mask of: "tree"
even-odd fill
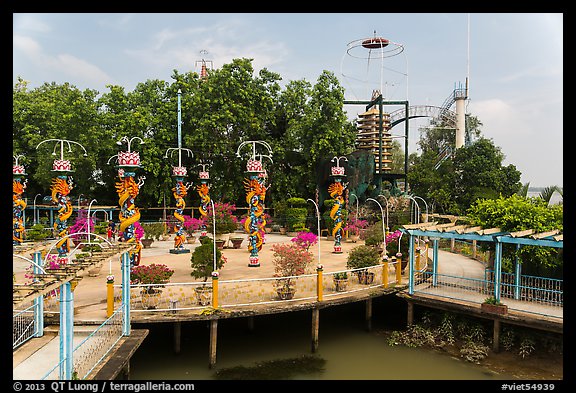
[[[472,220],[470,225],[479,225],[486,228],[496,227],[509,232],[532,229],[536,232],[544,232],[557,229],[563,231],[563,205],[548,206],[546,201],[538,197],[524,198],[515,194],[508,197],[501,197],[493,199],[479,199],[472,204],[467,213],[468,217]],[[543,276],[561,276],[563,264],[563,250],[549,247],[523,246],[517,251],[515,246],[506,244],[504,250],[504,271],[512,272],[512,262],[517,254],[523,265],[523,274]]]

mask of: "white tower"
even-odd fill
[[[460,88],[454,90],[454,98],[456,106],[456,126],[455,145],[456,149],[457,149],[465,145],[465,102],[468,97],[468,81],[466,78],[466,86],[464,89]]]

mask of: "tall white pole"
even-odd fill
[[[88,209],[87,216],[87,220],[88,244],[90,244],[91,240],[90,220],[90,210],[93,202],[97,202],[97,200],[96,199],[92,199],[90,203]]]
[[[321,232],[320,225],[320,215],[318,206],[315,201],[311,199],[306,199],[309,201],[313,203],[315,207],[317,219],[317,226],[318,246],[318,265],[320,265],[321,252],[320,235],[320,230]]]
[[[39,193],[35,195],[33,203],[33,225],[36,225],[37,221],[36,206],[36,197],[42,195]]]
[[[382,219],[383,239],[384,252],[383,255],[385,256],[387,255],[386,240],[385,222],[384,219],[384,212],[382,207],[380,203],[376,200],[372,198],[367,198],[366,201],[370,200],[374,202],[379,206],[381,213]]]

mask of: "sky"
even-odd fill
[[[130,92],[139,83],[154,79],[172,82],[173,69],[181,73],[199,70],[203,59],[209,67],[218,68],[236,58],[252,58],[255,71],[265,68],[281,75],[283,86],[290,81],[304,79],[314,84],[324,70],[333,72],[345,89],[345,99],[351,101],[369,101],[373,90],[379,90],[387,101],[408,101],[410,106],[442,106],[456,87],[464,87],[468,79],[466,112],[480,119],[482,136],[492,140],[505,156],[504,165],[513,164],[521,173],[521,183],[529,182],[531,187],[563,186],[563,13],[124,13],[13,13],[13,83],[20,77],[29,82],[29,88],[40,87],[44,82],[69,83],[81,90],[94,89],[101,93],[109,92],[107,85],[120,85]],[[417,152],[421,129],[429,124],[430,117],[409,120],[409,153]],[[390,40],[384,51],[364,49],[361,45],[362,40],[375,36]],[[351,120],[365,110],[365,104],[344,106]],[[394,136],[404,136],[404,125],[391,129]],[[391,112],[402,107],[387,105],[384,109]]]

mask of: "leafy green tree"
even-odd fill
[[[524,198],[515,194],[508,197],[501,197],[493,199],[480,199],[474,202],[467,213],[472,225],[479,225],[486,228],[495,227],[510,232],[532,229],[536,232],[544,232],[554,230],[563,230],[563,205],[548,206],[546,201],[538,197]],[[523,274],[562,277],[563,257],[563,250],[550,247],[522,246],[518,251],[514,245],[504,244],[504,270],[512,272],[512,262],[517,254],[523,265]]]

